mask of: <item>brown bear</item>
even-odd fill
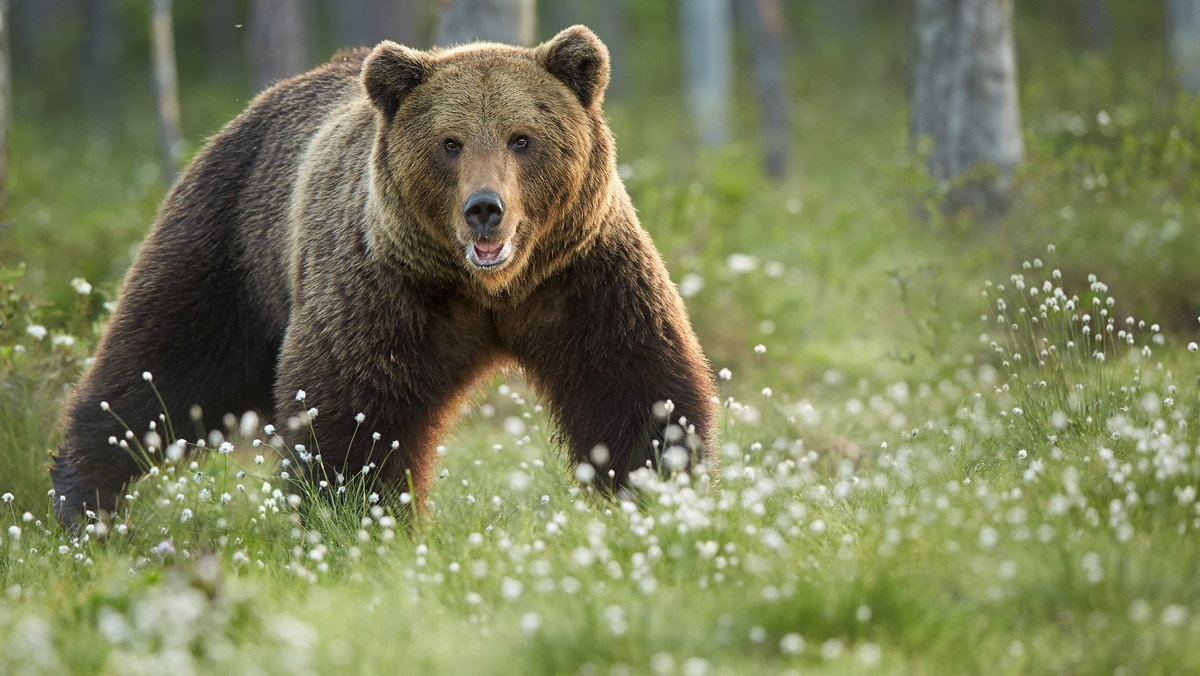
[[[164,411],[178,426],[198,404],[209,427],[228,412],[270,412],[289,452],[304,444],[295,463],[315,462],[304,410],[319,409],[311,422],[324,466],[345,473],[375,461],[382,479],[401,489],[427,487],[437,437],[475,381],[514,363],[546,404],[573,462],[592,462],[605,489],[622,485],[631,471],[674,454],[685,464],[710,459],[715,412],[713,379],[680,299],[616,172],[614,141],[600,106],[609,78],[608,51],[590,30],[576,25],[532,50],[486,42],[420,52],[386,40],[372,49],[341,53],[330,63],[267,89],[207,144],[170,192],[125,281],[122,295],[90,368],[68,401],[64,439],[51,470],[63,520],[75,520],[84,508],[111,509],[142,465],[117,444],[129,425],[140,436]],[[162,403],[142,373],[151,372]]]

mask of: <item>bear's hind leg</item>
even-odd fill
[[[64,438],[51,470],[59,517],[65,521],[77,519],[84,509],[114,509],[125,485],[145,471],[146,463],[137,456],[153,423],[160,453],[174,433],[186,439],[191,428],[189,411],[194,404],[203,409],[205,429],[212,429],[226,412],[240,414],[247,410],[271,411],[271,388],[281,335],[268,318],[249,307],[240,277],[219,254],[203,265],[186,253],[159,244],[152,236],[128,278],[118,308],[95,354],[94,363],[70,398],[66,409]],[[143,373],[152,373],[153,387]]]

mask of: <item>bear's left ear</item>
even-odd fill
[[[604,93],[609,83],[610,75],[609,54],[607,48],[592,31],[580,24],[563,30],[550,40],[536,48],[537,58],[548,71],[572,90],[585,108],[598,108],[602,102]]]
[[[396,114],[403,96],[426,79],[432,71],[432,61],[427,53],[409,48],[388,40],[384,40],[376,46],[366,58],[363,65],[362,77],[365,88],[374,105],[390,120]]]

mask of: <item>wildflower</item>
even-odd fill
[[[1198,346],[1196,342],[1190,342],[1187,347],[1189,351],[1194,353],[1200,350],[1200,346]]]
[[[180,519],[181,523],[187,522],[189,520],[193,517],[193,511],[189,508],[184,508],[181,514]]]
[[[755,353],[760,355],[765,354],[766,350],[766,346],[763,344],[759,344],[754,347]]]
[[[295,397],[296,401],[304,401],[306,398],[306,392],[302,389],[297,391]]]
[[[310,419],[316,418],[318,414],[318,409],[314,407],[307,410],[307,414]]]
[[[359,411],[354,417],[356,423],[361,424],[365,422],[365,414]]]
[[[51,342],[55,346],[64,346],[69,347],[75,343],[74,337],[67,335],[56,335]]]
[[[595,468],[589,463],[580,463],[576,468],[574,474],[576,479],[582,483],[590,483],[596,476]]]
[[[76,292],[78,294],[84,296],[90,295],[93,289],[92,285],[83,278],[81,277],[76,277],[69,282]]]
[[[143,371],[142,376],[143,380],[147,382],[152,382],[153,377],[151,372],[147,371]]]
[[[39,324],[31,324],[26,329],[26,333],[35,339],[40,341],[44,339],[48,333],[46,328]]]
[[[732,371],[726,367],[721,369],[718,373],[719,378],[722,380],[730,380],[732,377]]]
[[[10,492],[5,492],[0,498],[3,502],[7,503],[11,503],[15,499],[13,494]]]
[[[275,428],[273,424],[269,424],[264,427],[264,433],[268,436],[273,436],[275,433]]]
[[[799,655],[805,650],[806,643],[803,637],[797,633],[788,633],[780,640],[780,649],[782,653],[789,655]]]
[[[540,628],[541,620],[540,616],[535,612],[530,612],[523,614],[520,620],[521,629],[526,633],[534,633]]]
[[[223,441],[218,450],[221,455],[227,455],[231,454],[234,449],[233,444],[228,441]]]

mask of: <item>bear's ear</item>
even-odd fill
[[[385,40],[377,45],[367,57],[363,65],[363,82],[367,92],[374,105],[390,120],[396,114],[403,96],[426,79],[432,70],[432,61],[427,53],[400,45],[391,41]]]
[[[609,54],[607,48],[592,31],[580,24],[563,30],[550,40],[535,49],[541,63],[550,73],[569,87],[585,108],[599,107],[610,78]]]

